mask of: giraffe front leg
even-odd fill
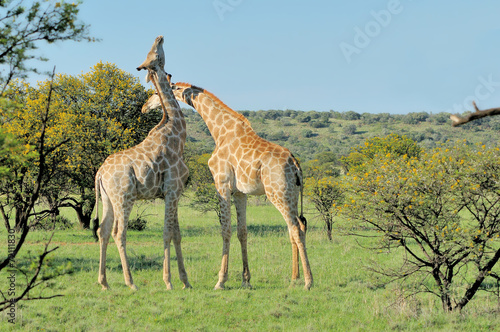
[[[192,287],[189,282],[188,279],[187,273],[185,269],[181,247],[181,236],[179,226],[177,223],[176,228],[174,235],[174,244],[176,252],[178,267],[179,277],[183,284],[183,289],[193,288]]]
[[[237,214],[237,232],[238,238],[240,242],[241,247],[243,268],[242,277],[242,287],[247,288],[251,288],[250,280],[251,276],[250,274],[248,262],[247,239],[246,213],[247,195],[240,193],[234,195],[234,200],[236,208]]]
[[[183,289],[192,288],[188,280],[188,279],[184,264],[181,246],[181,238],[180,229],[178,221],[178,216],[177,207],[178,199],[176,198],[171,202],[173,203],[166,202],[165,229],[167,233],[164,233],[165,247],[169,251],[165,250],[164,271],[164,280],[168,289],[172,289],[170,269],[170,239],[173,240],[177,258],[179,276],[183,284]]]
[[[228,278],[228,266],[230,245],[231,233],[231,221],[230,200],[230,196],[229,191],[226,191],[222,194],[220,194],[220,201],[221,215],[220,219],[221,227],[221,233],[223,241],[222,260],[221,265],[221,269],[219,273],[219,278],[217,283],[214,288],[215,290],[224,289],[224,285]]]
[[[167,220],[165,220],[164,230],[163,234],[164,246],[164,251],[163,274],[163,279],[166,285],[167,290],[172,290],[173,288],[171,281],[170,262],[170,244],[172,237],[172,231],[167,223]]]

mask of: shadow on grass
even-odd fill
[[[137,254],[134,249],[129,247],[127,250],[128,262],[132,271],[147,270],[158,271],[163,269],[163,250],[159,249],[158,254]],[[49,264],[54,267],[60,266],[64,266],[69,262],[71,262],[73,273],[86,272],[95,272],[97,276],[99,268],[99,256],[97,252],[95,257],[73,257],[67,258],[60,255],[52,257]],[[106,265],[107,271],[117,270],[121,272],[122,268],[120,257],[115,251],[112,257],[109,255],[110,249],[108,246],[108,255]],[[193,255],[194,256],[184,257],[185,262],[203,261],[207,258],[203,256]],[[29,261],[24,262],[20,262],[19,267],[25,269],[29,266]],[[171,255],[171,264],[177,265],[177,258],[175,254]]]
[[[286,225],[247,225],[247,229],[248,233],[257,236],[270,236],[279,235],[287,233],[287,229]]]

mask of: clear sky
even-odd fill
[[[40,52],[51,60],[42,67],[48,69],[55,65],[58,72],[76,75],[86,72],[99,61],[115,63],[118,67],[140,78],[145,86],[144,73],[134,70],[144,59],[157,35],[165,36],[166,71],[173,74],[173,81],[189,82],[209,90],[235,110],[285,109],[326,111],[330,110],[378,113],[443,112],[462,112],[471,108],[470,103],[475,99],[480,108],[500,107],[500,61],[498,52],[500,43],[500,1],[488,0],[471,1],[461,0],[350,0],[197,0],[185,1],[155,0],[84,0],[80,13],[81,20],[91,25],[91,35],[102,40],[97,43],[80,43],[68,42],[42,47]]]

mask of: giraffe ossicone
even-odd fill
[[[302,198],[303,182],[301,169],[297,161],[288,149],[263,139],[256,134],[247,119],[227,106],[211,93],[203,89],[187,83],[174,83],[172,87],[175,98],[193,107],[201,115],[213,137],[216,146],[208,163],[213,176],[221,207],[221,232],[223,239],[223,256],[216,289],[223,289],[228,277],[228,264],[231,233],[231,196],[233,197],[237,214],[237,235],[241,245],[243,266],[242,283],[243,287],[250,287],[250,273],[248,264],[247,243],[246,209],[247,195],[266,195],[282,215],[286,222],[292,247],[292,283],[299,279],[299,256],[302,263],[306,290],[312,286],[313,279],[308,259],[305,242],[306,232],[306,221],[302,214],[298,214],[298,200]],[[159,107],[159,97],[153,94],[143,107],[143,111]]]
[[[98,281],[104,290],[109,288],[106,276],[106,253],[110,235],[112,235],[119,251],[125,282],[133,290],[138,289],[133,281],[126,252],[126,234],[129,216],[135,201],[139,199],[163,198],[165,202],[165,213],[163,237],[164,247],[164,258],[163,279],[168,289],[172,289],[170,266],[170,243],[173,242],[176,251],[179,276],[185,288],[190,288],[183,261],[180,232],[177,213],[178,203],[188,177],[188,169],[182,158],[186,137],[186,124],[181,109],[173,94],[164,66],[163,37],[158,36],[145,60],[137,70],[148,69],[148,76],[155,86],[163,113],[163,118],[149,133],[143,142],[131,148],[114,154],[108,157],[98,171],[95,178],[96,200],[96,217],[94,221],[94,228],[100,240],[100,260]],[[103,211],[102,223],[98,224],[99,195],[102,195]]]

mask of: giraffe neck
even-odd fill
[[[160,98],[163,112],[163,117],[159,124],[151,130],[148,136],[155,136],[159,134],[163,139],[167,139],[166,144],[175,151],[183,152],[186,136],[186,125],[183,114],[177,101],[173,93],[166,73],[161,69],[149,72],[150,78]]]
[[[175,83],[176,88],[173,93],[177,99],[195,108],[203,119],[216,143],[218,144],[227,138],[228,131],[234,132],[237,131],[241,133],[245,132],[247,134],[254,133],[248,120],[242,115],[231,109],[211,93],[201,88],[184,83]]]

